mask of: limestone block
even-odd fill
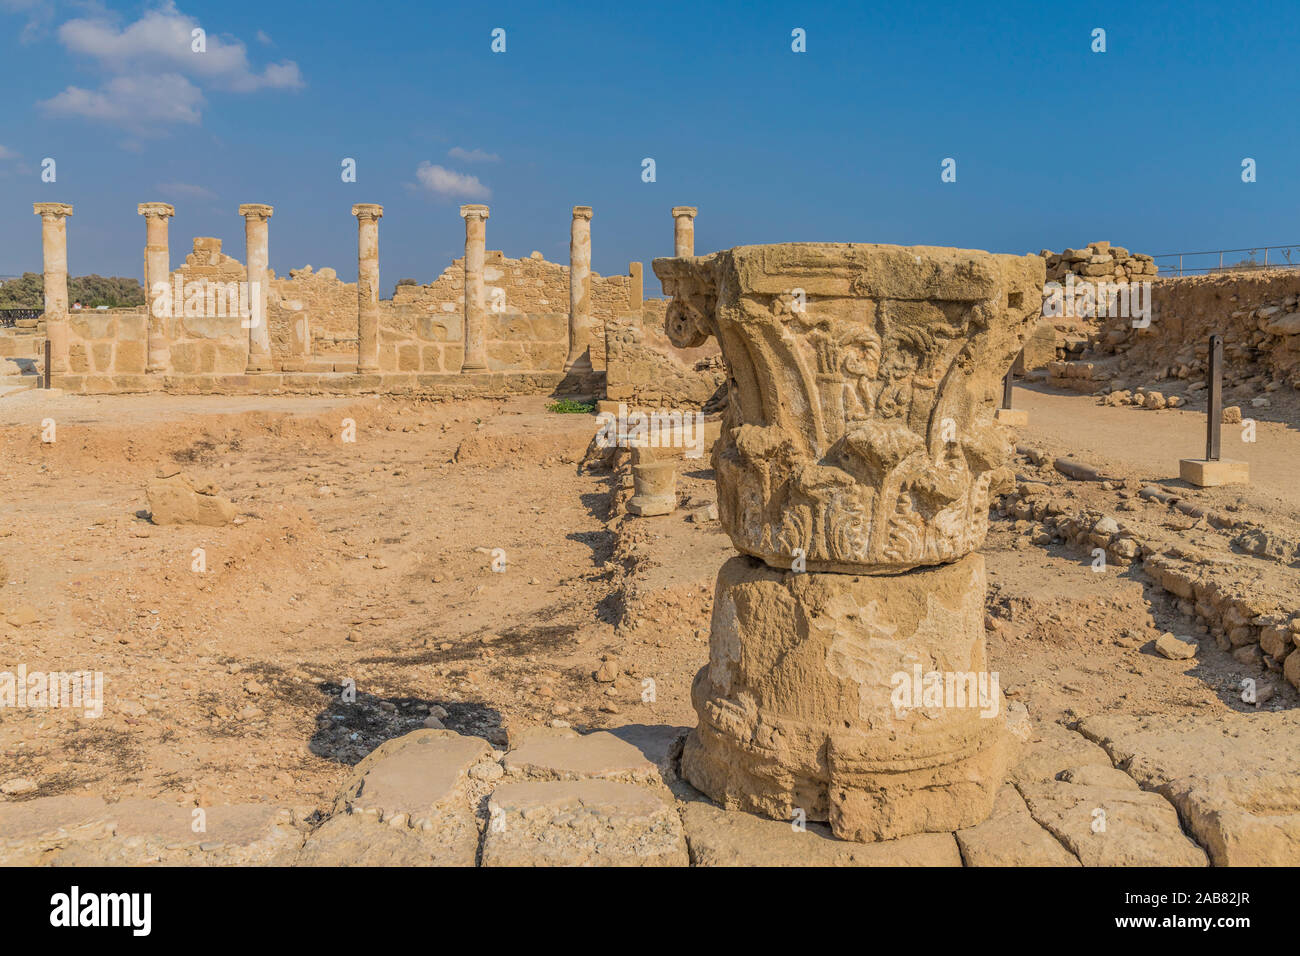
[[[146,489],[152,522],[156,525],[194,524],[200,525],[217,526],[227,524],[236,517],[237,509],[229,500],[219,496],[213,487],[196,488],[195,483],[187,476],[169,468],[170,474],[161,474],[150,481]]]
[[[612,733],[603,731],[582,735],[568,729],[538,728],[505,756],[504,765],[506,774],[517,777],[540,780],[577,779],[604,779],[653,785],[664,784],[658,766],[637,747]]]
[[[797,830],[790,821],[770,820],[747,813],[724,810],[703,799],[695,799],[682,805],[682,818],[692,864],[698,866],[854,866],[959,867],[962,859],[952,834],[926,833],[870,844],[839,840],[832,836],[826,826],[814,823]]]
[[[846,839],[883,840],[920,832],[951,831],[975,825],[987,817],[1017,746],[1005,729],[1004,701],[984,655],[984,560],[977,554],[937,568],[896,576],[782,572],[740,555],[721,568],[715,592],[709,662],[696,676],[691,697],[701,722],[686,741],[681,768],[687,780],[727,809],[744,810],[786,820],[798,809],[811,821],[829,821],[835,834]],[[932,671],[944,677],[937,699],[915,687]]]
[[[1023,798],[1013,786],[1007,785],[999,790],[991,817],[975,827],[958,831],[955,835],[966,865],[999,867],[1012,866],[1080,866],[1078,859],[1032,817]]]
[[[507,783],[497,788],[488,800],[489,816],[483,843],[482,862],[483,866],[684,866],[689,862],[680,818],[672,799],[659,790],[605,779]]]
[[[1200,459],[1181,459],[1179,463],[1180,478],[1198,487],[1216,487],[1233,484],[1249,484],[1249,463],[1241,460],[1225,459],[1212,460]]]
[[[1020,789],[1033,818],[1066,846],[1086,866],[1206,866],[1207,860],[1204,851],[1184,835],[1174,808],[1160,795],[1140,790],[1054,781],[1046,783],[1023,785]]]
[[[294,866],[446,866],[473,867],[476,861],[478,837],[476,824],[471,814],[466,810],[443,815],[438,828],[427,831],[386,825],[362,814],[342,814],[333,816],[307,838],[301,850],[291,861]]]

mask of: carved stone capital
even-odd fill
[[[161,218],[174,217],[175,213],[174,207],[170,204],[161,202],[147,202],[138,204],[138,214],[144,216]]]
[[[1042,259],[936,247],[902,247],[868,244],[796,243],[739,247],[702,257],[655,259],[653,266],[673,300],[667,311],[667,333],[676,347],[697,347],[711,334],[718,339],[729,373],[730,401],[714,456],[720,517],[736,548],[779,568],[805,563],[807,571],[890,573],[957,560],[978,547],[986,534],[989,499],[1006,479],[1012,432],[994,421],[1001,382],[1039,313],[1045,269]]]
[[[351,209],[351,213],[360,220],[376,220],[383,217],[384,210],[383,206],[378,204],[364,203],[359,204],[354,204]]]
[[[671,211],[674,219],[681,217],[686,217],[693,220],[696,216],[698,212],[698,208],[689,206],[674,206]]]
[[[574,206],[572,209],[572,215],[573,219],[578,219],[591,220],[593,217],[593,209],[589,206]]]
[[[43,219],[52,218],[64,218],[73,215],[73,207],[71,204],[56,202],[41,202],[33,204],[34,214],[40,215]]]
[[[268,219],[273,215],[274,209],[272,205],[252,203],[254,204],[241,204],[239,207],[239,214],[247,219],[257,219],[264,220]]]
[[[460,206],[460,213],[461,217],[466,219],[475,218],[486,220],[489,216],[489,206],[480,204],[468,204]]]

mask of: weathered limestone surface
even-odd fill
[[[1251,715],[1136,716],[1100,715],[1081,720],[1080,730],[1107,750],[1117,765],[1123,767],[1143,788],[1161,794],[1174,804],[1188,831],[1206,848],[1214,865],[1300,865],[1300,716],[1290,712],[1262,712]]]
[[[958,867],[963,863],[952,833],[923,833],[877,843],[865,844],[836,840],[824,825],[808,824],[804,830],[796,830],[791,822],[765,819],[748,813],[724,810],[705,800],[697,798],[682,805],[682,817],[692,865],[700,866],[861,866]]]
[[[176,525],[187,524],[217,526],[226,525],[236,517],[237,511],[233,503],[218,494],[216,488],[211,486],[197,486],[192,479],[175,468],[162,468],[147,486],[147,495],[152,523],[159,525]]]
[[[955,833],[965,865],[972,866],[1004,867],[1015,866],[1080,866],[1079,861],[1048,831],[1035,821],[1020,793],[1010,784],[999,789],[990,819],[972,828]]]
[[[914,832],[957,830],[986,819],[1014,751],[1004,725],[1004,703],[995,686],[984,709],[975,698],[963,706],[936,705],[897,710],[893,701],[894,675],[921,672],[987,674],[983,623],[985,579],[982,556],[973,555],[923,575],[889,577],[785,572],[740,555],[723,564],[715,591],[709,661],[692,684],[692,701],[701,721],[683,749],[684,777],[728,809],[741,809],[787,820],[799,809],[811,820],[829,820],[838,837],[865,840],[891,839]]]
[[[1184,835],[1173,807],[1160,795],[1130,787],[1061,781],[1023,785],[1019,788],[1034,819],[1056,837],[1086,866],[1206,866],[1207,862],[1204,851]]]
[[[795,549],[802,549],[808,570],[890,573],[954,560],[978,547],[985,537],[991,490],[1009,479],[1010,433],[993,421],[1003,374],[1019,352],[1041,302],[1042,259],[943,248],[807,243],[741,247],[698,258],[654,260],[655,271],[674,295],[667,321],[669,337],[679,347],[698,347],[710,334],[718,339],[730,373],[730,399],[723,442],[714,450],[721,519],[736,547],[775,566],[790,567]]]
[[[507,783],[495,789],[489,800],[489,818],[483,843],[482,866],[685,866],[689,861],[678,810],[665,791],[602,779]]]
[[[785,820],[801,809],[809,821],[828,820],[837,837],[868,841],[972,827],[988,817],[1015,749],[995,675],[988,674],[983,633],[984,562],[970,553],[984,540],[990,497],[1010,481],[1011,432],[993,419],[1003,376],[1019,352],[1041,304],[1043,260],[943,248],[810,243],[741,247],[706,256],[654,260],[654,269],[673,298],[665,324],[673,345],[692,349],[716,337],[728,370],[728,407],[713,455],[722,524],[743,555],[723,565],[715,594],[709,663],[696,677],[691,696],[701,722],[684,746],[682,775],[727,809],[746,809]],[[937,701],[921,692],[924,683],[939,687]]]
[[[538,780],[579,779],[606,779],[620,782],[659,785],[663,783],[659,766],[636,746],[613,733],[604,731],[581,735],[571,730],[552,728],[538,728],[507,754],[504,763],[505,773],[513,777]]]

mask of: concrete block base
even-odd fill
[[[1232,484],[1249,484],[1249,464],[1244,461],[1225,459],[1214,460],[1196,459],[1181,459],[1180,464],[1180,478],[1199,487],[1214,487]]]
[[[995,420],[1000,423],[1012,427],[1025,427],[1028,423],[1028,414],[1027,410],[1001,408],[996,410],[995,415]]]

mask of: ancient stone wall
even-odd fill
[[[643,407],[699,408],[715,396],[727,379],[717,342],[711,339],[699,348],[674,349],[664,327],[667,299],[645,300],[641,314],[627,312],[606,323],[605,336],[607,357],[606,378],[606,399]]]
[[[1127,378],[1150,380],[1204,378],[1210,334],[1224,336],[1224,378],[1227,385],[1283,383],[1300,389],[1300,272],[1291,270],[1164,278],[1153,285],[1153,308],[1149,327],[1137,328],[1125,317],[1103,319],[1092,351],[1099,357],[1117,356],[1116,371]]]
[[[569,305],[568,267],[547,261],[537,252],[524,259],[510,259],[498,250],[487,250],[484,271],[486,305],[489,314],[526,315],[567,314]],[[464,294],[464,257],[453,261],[434,282],[427,285],[402,285],[395,290],[393,305],[454,319],[458,329],[463,310]],[[625,314],[629,308],[631,280],[628,275],[604,276],[592,273],[592,314],[598,330],[593,342],[592,362],[596,368],[605,368],[604,326],[618,315]],[[510,336],[503,336],[501,341],[511,341]]]
[[[144,376],[146,367],[148,322],[146,312],[142,309],[130,310],[103,310],[71,312],[68,320],[69,370],[72,375],[93,376]]]

